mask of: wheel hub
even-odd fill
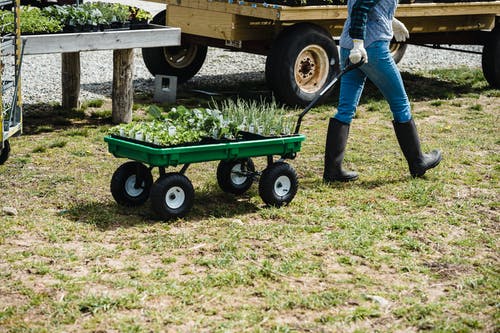
[[[275,180],[274,186],[274,190],[277,195],[281,197],[284,196],[289,193],[289,192],[291,188],[291,181],[289,177],[283,175],[279,177]]]
[[[175,186],[168,190],[165,196],[165,202],[168,207],[172,209],[176,209],[182,206],[186,198],[185,192],[184,191],[181,187]]]
[[[301,90],[307,93],[315,93],[322,88],[326,81],[329,71],[329,57],[325,49],[318,45],[313,44],[306,47],[300,52],[296,60],[294,71],[295,73],[295,79],[297,84]]]
[[[244,183],[247,179],[247,178],[243,172],[242,165],[240,164],[236,164],[231,170],[231,182],[236,185],[240,185]]]
[[[141,195],[143,191],[145,186],[144,182],[141,183],[141,186],[137,187],[136,184],[136,175],[130,175],[132,176],[128,177],[125,183],[125,192],[131,197],[137,197]]]
[[[195,44],[189,44],[177,47],[165,47],[164,50],[165,58],[168,64],[173,67],[181,69],[191,64],[194,60],[196,56],[199,47]]]

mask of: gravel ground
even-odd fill
[[[181,88],[201,88],[208,83],[215,82],[221,85],[225,85],[264,80],[265,57],[244,53],[227,51],[215,48],[209,48],[207,59],[199,73]],[[24,56],[23,65],[23,101],[27,104],[52,102],[61,100],[61,58],[60,54]],[[81,100],[87,100],[97,98],[109,98],[111,94],[112,70],[112,51],[81,52]],[[403,71],[416,71],[424,69],[464,66],[481,67],[481,56],[451,51],[438,50],[410,45],[398,67]],[[144,66],[140,49],[135,49],[134,87],[135,91],[153,92],[153,77]],[[118,2],[139,6],[155,14],[164,8],[162,4],[133,0],[121,0]],[[466,47],[480,51],[482,47]]]

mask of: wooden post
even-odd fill
[[[62,100],[62,108],[67,110],[80,107],[79,101],[80,87],[80,56],[79,52],[71,52],[69,53],[62,53],[61,60],[62,60],[61,69]]]
[[[133,49],[120,49],[118,50],[113,50],[113,75],[112,98],[112,120],[114,124],[125,123],[129,123],[132,119],[133,93]]]

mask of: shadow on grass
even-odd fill
[[[107,114],[103,114],[103,116],[87,115],[84,109],[80,109],[64,110],[59,104],[53,103],[38,103],[36,104],[24,104],[23,107],[24,111],[23,124],[23,135],[34,135],[45,132],[51,132],[62,129],[78,126],[78,127],[89,126],[93,127],[111,124],[111,112],[109,112],[109,117]]]
[[[138,207],[123,207],[114,202],[92,202],[86,202],[76,203],[70,206],[64,213],[67,218],[76,222],[92,225],[102,231],[146,225],[154,223],[175,223],[178,219],[168,220],[161,220],[154,212],[149,201],[143,205]],[[188,221],[199,221],[210,217],[217,218],[229,218],[240,215],[251,213],[260,209],[255,204],[251,203],[248,196],[242,196],[238,197],[218,191],[213,191],[196,193],[193,207],[190,212],[182,219]]]

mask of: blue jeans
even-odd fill
[[[368,63],[348,72],[342,76],[341,81],[339,103],[337,112],[334,118],[346,124],[350,124],[355,114],[364,86],[367,77],[373,82],[382,93],[389,104],[393,117],[396,122],[406,122],[412,119],[410,104],[404,88],[400,73],[389,51],[389,41],[379,41],[373,43],[366,49],[368,57]],[[349,56],[350,50],[342,47],[340,51],[341,63],[343,67]]]

